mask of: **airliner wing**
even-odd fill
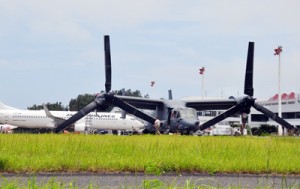
[[[52,119],[53,119],[53,120],[55,123],[55,125],[58,125],[67,120],[65,120],[65,119],[53,116],[46,106],[47,105],[43,104],[43,107],[47,116]]]
[[[190,99],[192,100],[183,100],[186,102],[186,106],[193,108],[199,111],[204,110],[223,110],[228,109],[236,105],[237,104],[236,100],[232,99],[208,99],[210,100],[204,99],[198,100],[194,100]]]
[[[133,106],[139,109],[143,109],[156,110],[157,105],[158,106],[162,106],[163,104],[163,100],[156,99],[152,99],[136,97],[123,96],[115,95],[119,98]]]

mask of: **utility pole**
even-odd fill
[[[274,54],[275,56],[278,55],[278,116],[281,117],[282,117],[282,110],[281,93],[281,56],[280,56],[282,52],[282,46],[278,46],[278,48],[274,49],[275,53]],[[278,125],[278,135],[284,135],[284,128],[280,125]]]

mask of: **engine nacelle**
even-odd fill
[[[229,99],[233,99],[234,100],[238,103],[241,103],[245,98],[249,98],[249,96],[245,95],[241,95],[243,96],[233,97],[235,96],[230,96]]]
[[[82,124],[75,124],[74,127],[74,131],[77,132],[82,132],[86,131],[86,127],[84,123],[80,123]]]
[[[6,133],[7,132],[11,132],[12,130],[17,128],[17,126],[15,126],[7,124],[0,124],[0,134],[2,132]]]

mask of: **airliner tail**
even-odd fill
[[[19,109],[3,104],[5,103],[0,102],[0,110],[17,110]]]

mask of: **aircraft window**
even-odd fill
[[[269,120],[270,119],[266,116],[262,114],[251,114],[251,121],[254,122],[265,122]]]
[[[192,118],[196,118],[197,116],[197,111],[194,109],[189,108],[187,109],[183,109],[179,110],[178,115],[177,117],[181,116],[179,117]]]
[[[182,112],[178,111],[177,114],[176,118],[177,117],[178,118],[182,116]],[[183,114],[183,117],[185,117],[185,114]]]

